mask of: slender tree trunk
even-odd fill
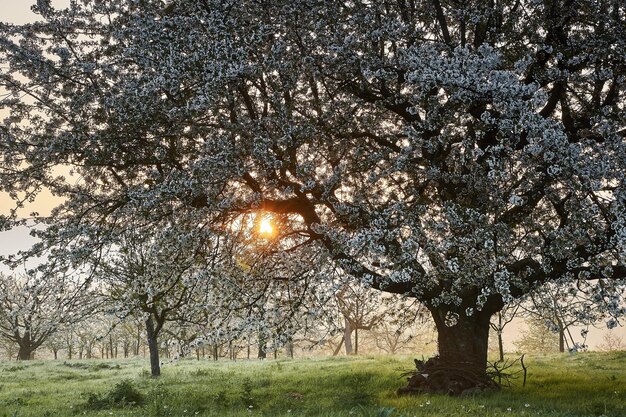
[[[139,324],[137,327],[136,343],[135,348],[135,356],[139,356],[140,352],[141,342],[141,327]]]
[[[559,352],[563,353],[564,351],[565,353],[565,334],[564,329],[560,328],[559,331]]]
[[[354,354],[357,355],[358,355],[359,342],[359,335],[358,328],[357,326],[354,330],[354,336],[355,334],[354,341],[355,339],[354,348]]]
[[[503,340],[502,335],[503,329],[502,316],[501,312],[497,312],[498,320],[497,335],[499,354],[499,361],[502,362],[504,361],[504,355]]]
[[[333,353],[333,356],[337,356],[339,353],[345,341],[345,339],[346,338],[342,337],[338,345],[335,349]]]
[[[503,343],[502,332],[498,330],[497,334],[499,353],[499,361],[502,362],[504,361],[504,352]]]
[[[346,355],[352,355],[353,353],[352,336],[353,329],[351,324],[348,320],[347,318],[344,318],[345,327],[344,328],[344,342]]]
[[[457,395],[497,386],[486,374],[490,314],[483,312],[477,312],[468,317],[463,314],[459,314],[455,324],[446,319],[447,311],[442,308],[430,308],[438,333],[438,346],[439,356],[424,362],[416,361],[417,371],[415,375],[410,378],[408,387],[400,389],[399,393],[430,392]]]
[[[258,342],[258,356],[257,354],[258,359],[266,359],[267,355],[266,348],[267,350],[267,345],[265,340],[263,337],[259,335]]]
[[[152,317],[150,317],[145,321],[146,326],[147,340],[149,349],[151,370],[151,377],[160,377],[160,361],[159,356],[157,335],[155,331],[154,323]]]
[[[212,353],[214,361],[216,361],[218,360],[219,352],[219,348],[217,344],[213,344],[215,345],[212,345]]]
[[[53,350],[54,360],[57,360],[58,358],[58,349],[51,349]]]

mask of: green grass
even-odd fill
[[[405,383],[400,374],[412,365],[411,357],[376,356],[287,360],[220,362],[187,360],[164,366],[162,378],[156,380],[149,377],[147,362],[142,360],[92,361],[58,361],[0,362],[0,417],[115,416],[252,416],[285,417],[298,416],[355,417],[472,416],[603,416],[611,417],[626,416],[626,352],[616,353],[587,353],[571,355],[530,356],[526,360],[529,370],[527,387],[517,385],[499,392],[483,393],[461,398],[432,395],[398,397],[394,391]]]

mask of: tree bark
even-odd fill
[[[267,357],[267,344],[264,338],[260,335],[259,334],[258,343],[258,353],[257,358],[260,359],[266,359]]]
[[[149,317],[144,324],[146,324],[147,340],[149,349],[151,370],[151,377],[160,377],[160,361],[159,356],[157,334],[155,331],[154,323],[152,317]]]
[[[34,359],[34,350],[29,347],[31,346],[21,345],[19,346],[18,355],[18,360],[30,360]]]
[[[459,395],[490,388],[496,388],[497,384],[490,379],[486,372],[487,360],[490,313],[476,312],[470,317],[460,313],[456,318],[456,324],[446,319],[448,312],[444,308],[430,308],[438,333],[438,349],[439,355],[424,362],[416,360],[417,371],[409,380],[408,387],[399,389],[399,393],[415,393],[426,392]]]
[[[286,346],[286,356],[291,359],[295,358],[294,357],[294,343],[292,338],[289,338],[289,339]]]
[[[561,353],[565,352],[565,337],[564,330],[565,329],[561,328],[559,330],[559,352]]]
[[[503,343],[502,332],[500,329],[497,334],[498,341],[499,355],[499,361],[502,362],[504,361],[504,352]]]
[[[345,327],[344,328],[344,337],[343,335],[346,354],[347,355],[353,355],[352,334],[353,330],[352,326],[350,322],[347,318],[344,318]]]

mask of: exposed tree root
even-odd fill
[[[486,390],[499,389],[500,386],[488,376],[485,369],[477,369],[475,364],[468,362],[452,362],[448,361],[444,362],[438,357],[434,357],[424,361],[415,359],[416,370],[409,373],[408,383],[406,387],[398,389],[399,395],[426,393],[436,393],[457,396],[470,394]]]

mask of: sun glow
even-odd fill
[[[274,231],[274,229],[272,224],[269,218],[265,217],[260,220],[259,227],[259,234],[266,237],[273,235]]]

